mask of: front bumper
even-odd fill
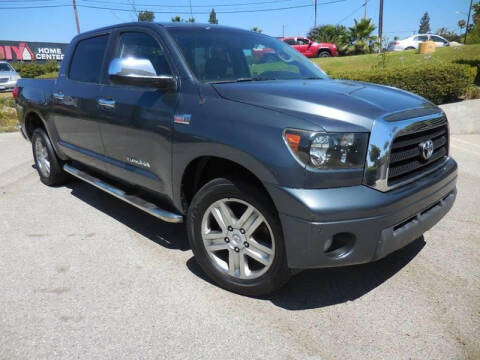
[[[0,91],[11,90],[14,88],[17,82],[17,80],[12,80],[2,83],[0,83]]]
[[[457,164],[453,159],[449,159],[442,168],[410,184],[388,192],[381,192],[363,185],[328,189],[294,189],[275,186],[266,186],[276,203],[283,229],[289,267],[294,268],[313,268],[351,265],[375,261],[405,246],[422,235],[440,220],[452,208],[456,195]]]

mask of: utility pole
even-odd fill
[[[382,50],[382,41],[383,15],[383,0],[380,0],[379,19],[379,28],[378,32],[379,42],[379,51],[381,54]]]
[[[76,0],[73,0],[73,7],[75,18],[76,24],[77,34],[80,34],[80,30],[78,14],[76,3]]]
[[[471,0],[470,3],[470,5],[468,15],[466,27],[464,42],[464,44],[466,44],[468,31],[469,27],[469,23],[471,14],[472,4],[473,0]]]
[[[364,19],[368,18],[367,17],[367,4],[369,0],[365,0],[364,7]]]
[[[317,26],[317,0],[314,0],[315,5],[313,6],[315,6],[314,13],[314,28],[318,27]]]
[[[285,35],[285,29],[286,25],[284,24],[282,24],[282,36],[284,39]]]

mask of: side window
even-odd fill
[[[414,38],[414,41],[424,42],[427,41],[427,36],[418,36]]]
[[[108,35],[104,35],[79,41],[74,52],[69,71],[69,78],[72,80],[86,82],[91,82],[95,83],[99,81],[104,55],[107,45],[108,39]]]
[[[289,45],[296,45],[296,41],[293,39],[287,39],[283,41],[285,42],[285,43]]]
[[[297,43],[299,45],[308,45],[309,43],[309,41],[307,39],[303,38],[298,38]]]
[[[146,33],[138,32],[126,32],[121,34],[119,40],[115,54],[115,58],[126,58],[131,57],[139,59],[145,59],[150,60],[155,70],[157,75],[168,75],[172,73],[166,60],[164,51],[155,39]]]
[[[431,40],[435,42],[441,42],[441,43],[445,42],[445,40],[437,36],[431,36]]]

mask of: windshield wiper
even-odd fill
[[[312,76],[308,77],[300,78],[303,80],[322,80],[325,78],[315,76]]]
[[[230,80],[226,80],[210,81],[209,83],[215,84],[218,83],[225,83],[244,82],[255,81],[259,81],[278,80],[274,78],[258,77],[242,77],[244,78],[239,78]]]

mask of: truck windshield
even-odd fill
[[[209,29],[168,28],[169,32],[176,42],[191,70],[195,74],[199,81],[214,83],[225,82],[273,80],[308,79],[324,79],[328,77],[323,71],[302,55],[284,43],[274,38],[254,32],[232,31],[211,28]]]
[[[0,71],[4,71],[6,72],[11,71],[11,70],[10,66],[6,63],[0,63]]]

